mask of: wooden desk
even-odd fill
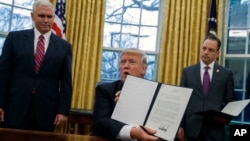
[[[92,128],[92,119],[93,111],[91,110],[82,109],[78,109],[72,108],[70,111],[69,121],[68,126],[69,126],[68,131],[68,133],[75,134],[73,133],[84,135],[89,134]]]
[[[63,134],[48,132],[32,131],[24,130],[10,129],[4,128],[0,128],[0,141],[106,141],[108,140],[98,137],[97,137],[86,135],[79,135],[67,134]]]

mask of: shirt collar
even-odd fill
[[[201,69],[204,69],[205,66],[209,66],[210,70],[214,70],[213,69],[215,62],[214,61],[208,65],[204,64],[204,62],[202,61],[200,61]]]
[[[48,42],[51,35],[51,31],[48,32],[44,34],[43,35],[46,42]],[[36,28],[34,28],[35,38],[36,39],[38,39],[41,34]]]

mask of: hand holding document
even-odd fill
[[[132,76],[127,76],[126,80],[120,94],[119,100],[118,100],[115,108],[111,118],[122,122],[127,124],[134,125],[141,125],[156,130],[156,136],[165,140],[174,140],[177,131],[188,102],[192,92],[192,89],[169,85],[164,84],[140,78]]]

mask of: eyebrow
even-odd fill
[[[41,14],[37,14],[39,17],[44,18],[44,17],[51,18],[54,16],[52,15]]]

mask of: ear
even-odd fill
[[[217,57],[216,57],[217,59],[220,55],[220,51],[217,51]]]
[[[143,77],[146,73],[147,67],[142,67],[142,75]]]
[[[31,17],[34,22],[34,15],[32,11],[31,13]]]

